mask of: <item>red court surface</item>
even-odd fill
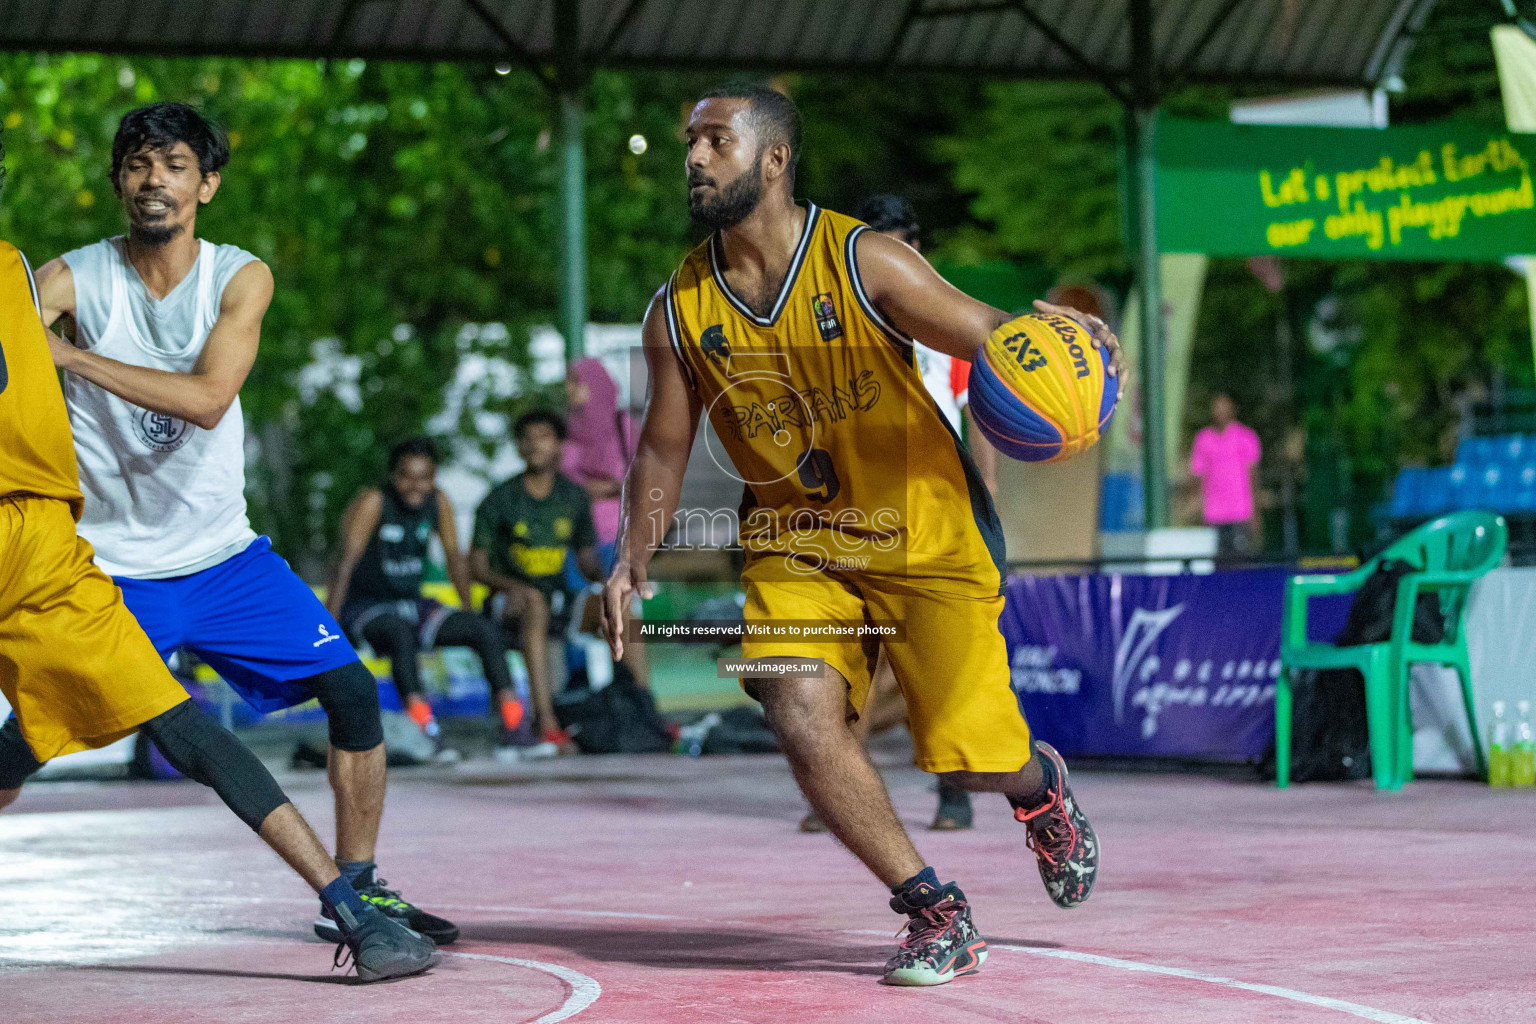
[[[332,949],[309,936],[314,900],[235,819],[190,784],[35,784],[0,822],[0,1019],[17,1024],[80,1022],[520,1022],[596,1024],[945,1021],[1032,1024],[1320,1024],[1363,1019],[1391,1024],[1536,1021],[1536,794],[1495,792],[1468,783],[1418,782],[1395,795],[1361,785],[1297,787],[1289,791],[1200,777],[1079,773],[1075,788],[1103,841],[1104,863],[1093,899],[1073,912],[1052,907],[1001,797],[982,800],[974,833],[922,832],[933,806],[927,778],[908,768],[886,771],[898,805],[941,877],[960,880],[993,951],[981,973],[932,990],[889,989],[875,983],[899,922],[878,885],[829,838],[795,831],[802,806],[776,757],[689,759],[660,757],[582,759],[505,769],[487,764],[394,773],[380,861],[382,873],[420,904],[458,919],[465,936],[430,975],[383,985],[359,986],[330,968]],[[318,772],[284,780],[322,832],[330,828],[329,795]]]

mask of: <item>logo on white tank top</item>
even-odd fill
[[[139,440],[152,450],[159,452],[172,452],[182,447],[190,438],[196,429],[191,424],[169,415],[141,409],[133,417],[133,424]]]

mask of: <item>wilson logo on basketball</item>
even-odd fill
[[[1078,343],[1074,341],[1068,343],[1067,348],[1076,371],[1076,377],[1080,379],[1089,377],[1090,371],[1084,348]]]
[[[1051,315],[1040,317],[1041,321],[1053,327],[1067,349],[1076,373],[1076,377],[1080,379],[1088,377],[1090,372],[1086,351],[1078,340],[1081,332],[1078,325],[1069,318]]]

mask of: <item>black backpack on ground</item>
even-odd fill
[[[706,734],[702,743],[702,753],[708,755],[731,754],[778,753],[780,749],[776,739],[767,725],[762,712],[754,705],[742,705],[719,713],[719,720]]]
[[[668,723],[660,714],[651,693],[638,685],[627,667],[616,664],[613,682],[599,690],[569,687],[555,698],[556,719],[584,754],[624,753],[656,753],[670,750],[672,742]]]
[[[1371,776],[1364,682],[1358,670],[1346,669],[1303,670],[1293,679],[1291,778],[1293,782],[1359,780]],[[1352,602],[1345,626],[1335,641],[1336,646],[1352,646],[1385,641],[1391,636],[1397,588],[1402,578],[1418,568],[1401,560],[1384,560],[1366,580]],[[1436,643],[1444,638],[1444,620],[1438,594],[1431,592],[1418,594],[1411,634],[1414,643]],[[1266,779],[1275,779],[1275,746],[1271,741],[1258,768]]]

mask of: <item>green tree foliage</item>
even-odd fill
[[[125,59],[86,55],[0,55],[0,107],[10,175],[0,213],[0,233],[39,262],[124,229],[108,175],[111,141],[120,115],[135,105],[167,98],[189,102],[216,118],[230,133],[233,154],[219,193],[199,218],[200,235],[249,249],[272,266],[278,286],[243,403],[263,451],[253,475],[253,517],[288,550],[320,549],[345,500],[359,485],[375,480],[386,445],[419,429],[441,406],[443,389],[464,352],[480,350],[526,365],[527,325],[552,320],[558,266],[555,191],[558,161],[551,101],[531,75],[452,65]],[[682,199],[679,82],[600,73],[591,84],[588,138],[592,306],[595,320],[635,321],[688,242],[688,222]],[[307,402],[296,386],[299,372],[319,353],[356,359],[356,397],[323,388]],[[651,146],[638,157],[626,145],[631,134],[645,134]],[[510,331],[463,332],[464,324],[505,323]]]
[[[1373,528],[1370,513],[1402,463],[1444,461],[1468,400],[1483,395],[1495,375],[1512,384],[1531,384],[1532,351],[1524,282],[1499,265],[1285,261],[1286,293],[1273,296],[1248,272],[1243,260],[1214,260],[1211,267],[1195,341],[1184,442],[1208,419],[1209,400],[1217,391],[1229,391],[1265,440],[1271,471],[1294,426],[1307,429],[1306,500],[1316,507],[1302,539],[1306,547],[1325,548],[1331,540],[1331,506],[1349,507],[1353,540],[1366,541]],[[1102,88],[1090,84],[1007,82],[986,84],[976,108],[949,133],[931,138],[931,152],[950,165],[953,184],[971,194],[972,219],[944,237],[939,255],[955,263],[994,258],[1039,260],[1068,276],[1092,276],[1122,285],[1130,279],[1120,198],[1122,109]],[[1406,90],[1391,96],[1392,123],[1414,123],[1454,117],[1502,123],[1502,107],[1488,31],[1499,18],[1498,6],[1441,3],[1419,36],[1403,74]],[[1225,118],[1236,91],[1202,86],[1179,91],[1163,107],[1173,116]],[[1307,341],[1319,302],[1327,299],[1331,317],[1344,323],[1345,345],[1325,354],[1311,350]],[[1283,392],[1276,340],[1279,317],[1292,321],[1295,394]]]
[[[384,448],[442,412],[445,387],[465,355],[493,356],[527,367],[528,325],[554,321],[558,265],[558,145],[552,100],[530,74],[470,66],[347,62],[199,60],[0,54],[0,106],[9,175],[0,209],[0,232],[38,262],[122,230],[123,220],[107,177],[111,136],[126,109],[158,99],[182,99],[210,112],[231,131],[234,157],[199,227],[204,237],[249,248],[272,266],[279,286],[243,402],[261,453],[252,475],[253,517],[286,551],[315,566],[347,496],[378,476]],[[1401,462],[1441,459],[1463,403],[1499,372],[1512,383],[1530,382],[1531,348],[1522,282],[1501,266],[1286,262],[1286,294],[1268,294],[1237,260],[1214,260],[1197,337],[1187,427],[1199,426],[1214,390],[1231,390],[1274,454],[1297,423],[1309,430],[1309,494],[1325,504],[1353,504],[1358,532],[1368,527],[1367,510]],[[984,83],[964,78],[784,76],[806,119],[798,192],[836,209],[878,190],[906,194],[925,221],[928,251],[951,266],[1006,259],[1124,286],[1130,274],[1120,215],[1120,107],[1096,84]],[[598,73],[588,86],[589,278],[594,321],[633,322],[697,235],[685,214],[680,129],[693,100],[714,76]],[[1452,117],[1502,118],[1488,35],[1497,6],[1442,3],[1420,37],[1391,110],[1396,123]],[[1225,118],[1232,91],[1204,86],[1180,90],[1165,106],[1175,116]],[[1286,316],[1294,329],[1296,398],[1280,393],[1275,325]],[[1324,300],[1343,343],[1324,354],[1307,347],[1314,312]],[[646,136],[645,154],[629,151],[632,134]],[[1305,538],[1310,547],[1326,543],[1322,525]],[[527,390],[524,403],[553,397]]]

